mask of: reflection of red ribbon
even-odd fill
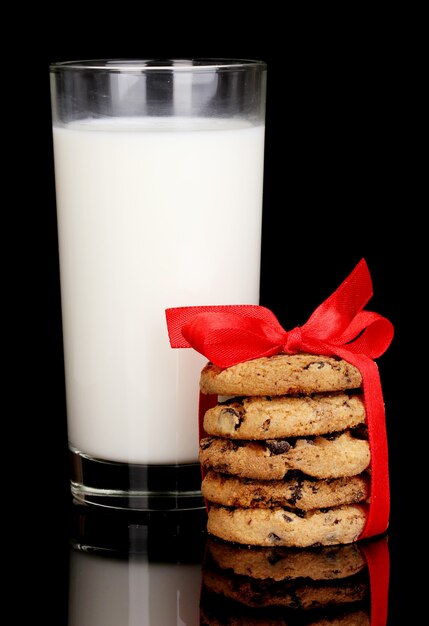
[[[390,561],[387,536],[376,541],[363,542],[361,545],[362,550],[366,559],[369,573],[370,585],[371,619],[371,626],[386,626],[387,622],[388,610],[390,568]]]
[[[390,321],[376,313],[362,310],[372,295],[372,282],[366,262],[362,259],[337,290],[318,307],[305,324],[286,332],[270,310],[256,305],[204,306],[172,308],[166,311],[170,342],[173,348],[185,348],[192,347],[218,366],[224,368],[249,360],[281,353],[294,354],[299,352],[339,356],[358,368],[362,376],[371,454],[371,499],[367,522],[360,539],[382,533],[387,527],[389,515],[389,491],[387,441],[385,426],[384,405],[378,369],[373,359],[384,353],[393,338],[393,326]]]

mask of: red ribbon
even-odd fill
[[[170,341],[172,348],[187,348],[192,347],[218,366],[224,368],[249,360],[281,353],[294,354],[300,352],[340,357],[358,368],[362,376],[371,458],[371,497],[367,522],[360,538],[370,537],[386,530],[389,517],[389,486],[387,440],[385,422],[384,404],[378,368],[373,360],[385,352],[393,337],[393,326],[390,321],[376,313],[362,310],[373,294],[371,278],[366,262],[362,259],[337,290],[318,307],[304,325],[288,331],[284,330],[272,312],[264,307],[253,305],[198,306],[166,309],[166,315]]]

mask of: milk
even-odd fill
[[[85,121],[54,128],[54,142],[69,440],[72,447],[91,457],[129,463],[160,464],[196,462],[198,455],[198,381],[206,358],[192,350],[172,350],[169,344],[164,308],[187,305],[258,303],[259,285],[264,128],[239,121],[159,117]]]

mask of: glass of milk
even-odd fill
[[[142,510],[202,508],[198,459],[198,408],[199,376],[206,359],[192,350],[171,350],[164,316],[166,307],[227,304],[257,304],[259,299],[260,253],[263,179],[266,66],[262,61],[211,59],[177,60],[97,60],[60,63],[51,66],[51,88],[69,445],[72,463],[71,488],[76,500],[103,506]]]

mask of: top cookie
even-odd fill
[[[320,392],[328,392],[359,388],[362,382],[361,374],[357,368],[345,361],[336,357],[323,356],[302,353],[294,355],[282,354],[247,361],[225,369],[220,368],[209,362],[202,371],[200,381],[200,388],[203,394],[216,394],[226,396],[245,396],[282,395],[300,393],[308,394]]]

